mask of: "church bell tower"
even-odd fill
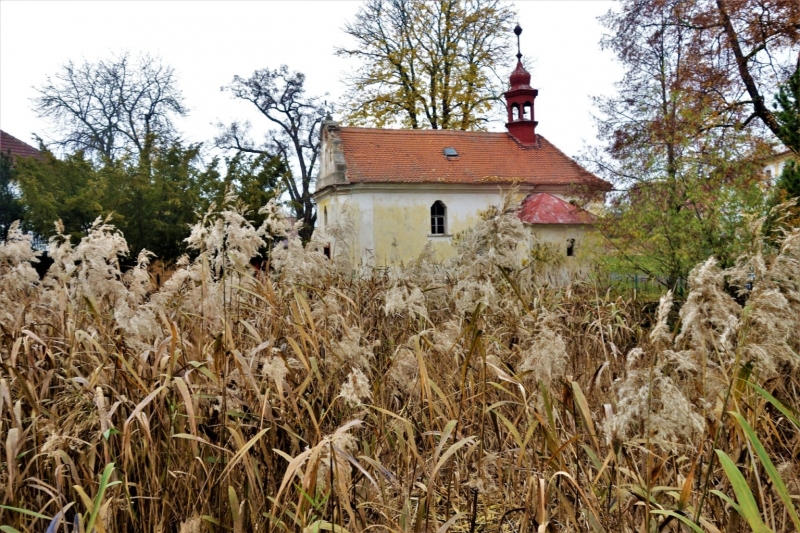
[[[506,125],[508,132],[524,145],[537,145],[537,137],[535,131],[537,123],[534,119],[534,101],[539,92],[530,86],[531,74],[524,69],[521,60],[522,55],[520,51],[519,39],[522,29],[518,24],[514,29],[518,41],[517,66],[510,76],[510,90],[505,93],[508,117],[508,121]]]

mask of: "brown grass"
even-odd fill
[[[748,531],[748,523],[720,495],[735,496],[713,450],[722,449],[738,466],[754,496],[761,520],[772,531],[794,531],[791,515],[731,411],[739,414],[753,427],[795,499],[800,493],[800,437],[790,418],[800,403],[797,378],[800,231],[788,236],[782,250],[743,258],[738,271],[723,272],[707,263],[693,273],[692,291],[680,311],[666,302],[658,313],[642,302],[613,297],[588,282],[559,288],[538,285],[530,268],[515,268],[508,238],[518,229],[502,211],[461,243],[462,261],[444,267],[425,257],[401,270],[353,269],[340,258],[328,263],[313,245],[279,247],[270,275],[253,271],[241,261],[253,247],[239,244],[256,230],[231,215],[198,245],[199,258],[185,263],[157,293],[146,278],[146,263],[123,276],[114,258],[124,246],[111,227],[98,224],[83,245],[53,249],[56,262],[47,280],[35,284],[28,275],[25,239],[18,233],[0,250],[0,447],[0,522],[11,531],[43,531],[56,522],[60,531],[85,531],[91,520],[96,531],[364,531],[371,529],[402,532],[687,531],[678,515],[707,531]],[[723,291],[754,259],[760,269],[747,308]],[[782,414],[769,399],[749,384],[760,385],[786,406]],[[113,462],[107,481],[100,475]]]

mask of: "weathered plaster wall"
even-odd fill
[[[337,188],[330,188],[318,197],[319,236],[332,242],[332,251],[335,255],[346,250],[354,264],[385,266],[407,263],[417,257],[428,242],[432,243],[440,260],[447,260],[456,254],[452,236],[477,224],[480,212],[501,202],[501,191],[495,186],[459,186],[427,184],[364,186],[355,184]],[[521,244],[529,249],[535,241],[546,243],[562,257],[563,261],[558,267],[565,275],[585,268],[598,248],[599,239],[595,231],[584,226],[539,225],[530,227],[531,235],[529,241]],[[437,199],[447,206],[446,236],[430,235],[430,208]],[[328,231],[332,224],[342,223],[346,217],[350,220],[355,232],[347,243],[336,243]],[[574,257],[566,257],[566,243],[569,238],[576,238]],[[520,201],[530,191],[519,191]],[[326,209],[328,222],[326,228],[325,219]]]
[[[532,257],[549,258],[554,260],[548,264],[540,268],[540,277],[552,283],[565,284],[577,278],[585,277],[589,272],[594,261],[603,253],[604,247],[603,236],[591,225],[528,225],[530,232],[529,248],[532,252]],[[574,239],[573,256],[567,256],[567,249],[570,239]]]

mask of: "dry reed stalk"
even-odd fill
[[[491,531],[640,531],[679,531],[688,521],[706,531],[734,531],[738,515],[723,497],[734,495],[714,449],[731,456],[757,498],[757,510],[773,531],[791,531],[792,512],[739,419],[747,422],[796,499],[800,484],[791,465],[800,461],[797,372],[800,343],[793,320],[800,315],[800,231],[788,235],[779,250],[743,259],[734,271],[721,271],[712,262],[699,266],[678,317],[668,296],[660,305],[612,296],[604,287],[582,282],[563,288],[541,286],[533,268],[517,268],[519,228],[508,207],[500,207],[462,241],[460,258],[451,265],[438,264],[429,252],[403,270],[353,269],[342,253],[329,262],[315,241],[305,248],[292,238],[274,251],[269,272],[254,272],[247,264],[267,236],[286,230],[276,208],[263,228],[255,228],[235,209],[209,215],[191,234],[198,257],[183,261],[159,290],[146,277],[147,254],[131,272],[121,273],[116,257],[127,249],[119,233],[101,220],[77,247],[56,239],[51,248],[56,265],[41,283],[28,275],[35,255],[21,233],[0,247],[0,522],[19,531],[41,531],[54,522],[67,532],[93,518],[96,531],[360,531],[376,528],[402,532]],[[760,270],[745,307],[727,293],[725,283],[754,263]],[[101,492],[102,473],[111,471]]]

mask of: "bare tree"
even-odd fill
[[[167,141],[176,137],[172,117],[188,114],[182,96],[176,85],[176,76],[173,68],[163,64],[159,58],[143,55],[133,60],[127,52],[117,57],[92,63],[86,61],[78,65],[70,61],[53,77],[49,77],[43,86],[37,89],[40,95],[33,100],[39,116],[52,120],[57,131],[55,143],[63,148],[84,150],[89,154],[114,159],[123,153],[134,152],[143,154],[155,136]]]
[[[299,235],[306,241],[311,237],[316,219],[312,197],[313,175],[318,162],[320,141],[319,128],[327,112],[327,103],[320,98],[306,96],[304,87],[305,75],[298,72],[290,72],[285,64],[273,71],[267,68],[255,71],[249,78],[235,77],[230,85],[222,87],[222,91],[229,91],[235,98],[251,102],[258,110],[275,127],[269,131],[263,144],[258,146],[251,141],[248,134],[250,123],[233,123],[227,126],[219,124],[221,131],[215,142],[218,147],[239,152],[280,156],[292,170],[283,180],[296,217],[304,223]]]

